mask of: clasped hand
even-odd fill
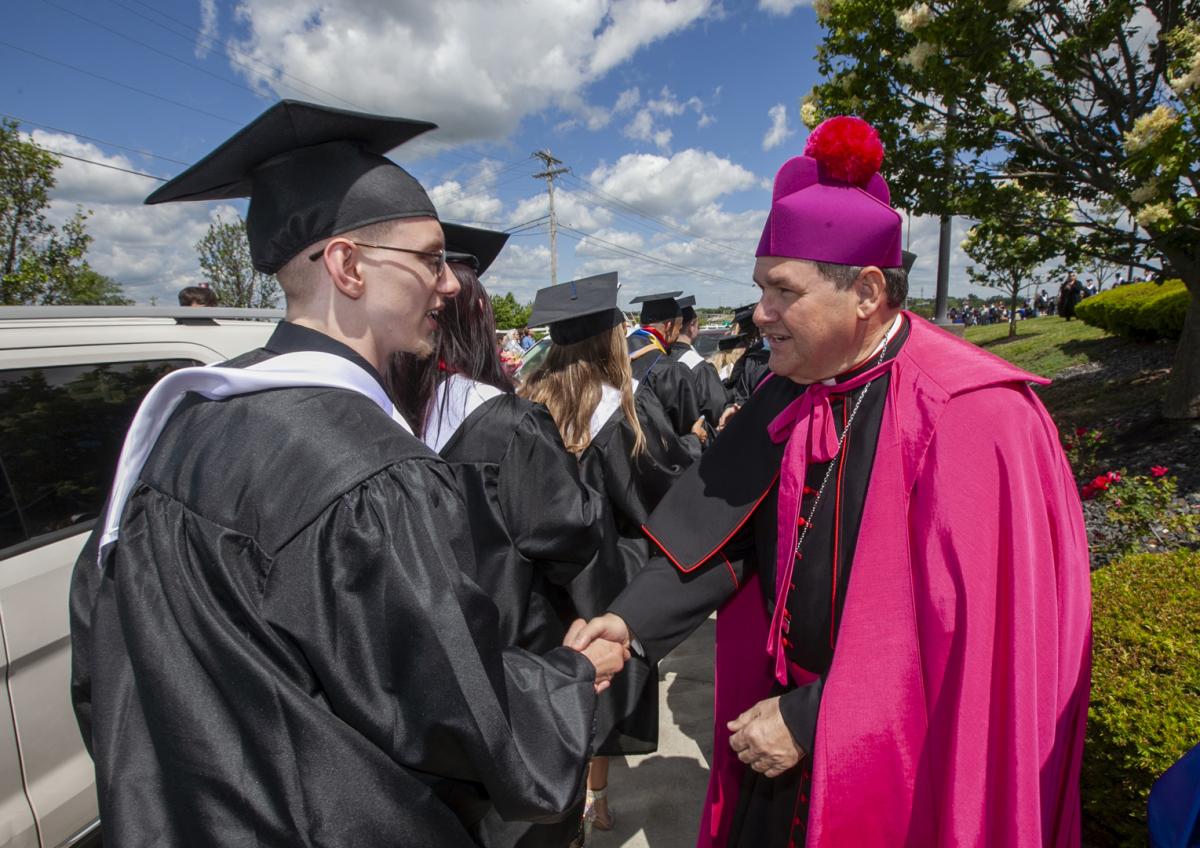
[[[727,727],[731,732],[730,745],[740,761],[769,778],[777,777],[797,765],[803,755],[803,750],[796,742],[783,719],[778,696],[759,702],[732,721],[727,723]]]
[[[614,676],[621,671],[625,663],[630,657],[628,640],[622,640],[599,634],[588,633],[586,639],[580,636],[591,626],[582,619],[577,619],[572,625],[562,643],[578,651],[588,658],[595,668],[595,690],[597,695],[609,687]]]

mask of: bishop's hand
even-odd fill
[[[611,638],[601,633],[588,631],[587,636],[582,636],[589,625],[579,618],[572,625],[564,641],[564,645],[581,652],[595,666],[595,690],[597,695],[611,685],[611,679],[622,670],[624,664],[630,657],[628,642]]]
[[[778,696],[758,703],[726,725],[731,732],[730,745],[740,761],[769,778],[777,777],[797,765],[804,754],[784,722]]]

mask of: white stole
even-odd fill
[[[439,384],[425,421],[422,439],[427,446],[439,453],[469,415],[485,402],[503,393],[500,389],[484,383],[478,382],[459,374],[453,374]]]

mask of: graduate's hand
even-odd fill
[[[580,652],[595,666],[595,692],[598,694],[610,686],[612,677],[619,673],[630,656],[628,649],[616,642],[601,639],[597,639]]]
[[[578,651],[583,651],[596,639],[604,639],[618,643],[628,651],[632,640],[630,632],[624,620],[612,613],[606,613],[593,619],[585,624],[582,620],[575,620],[564,639],[564,645],[571,647]]]
[[[718,422],[718,431],[723,430],[730,419],[739,411],[740,407],[738,404],[732,404],[723,411]]]
[[[696,435],[702,446],[707,442],[708,434],[704,424],[704,419],[702,415],[694,422],[691,428],[691,433]]]
[[[804,753],[792,736],[783,719],[778,696],[758,703],[726,725],[731,732],[730,745],[740,761],[769,778],[777,777],[797,765]]]

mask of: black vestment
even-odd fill
[[[721,414],[729,402],[729,395],[715,367],[708,361],[701,361],[693,366],[681,361],[681,357],[695,348],[690,344],[677,341],[670,346],[670,357],[689,368],[700,411],[710,428],[716,429]]]
[[[785,445],[772,442],[766,428],[805,388],[777,375],[752,395],[705,456],[683,476],[647,522],[647,530],[670,558],[657,555],[609,608],[625,621],[652,660],[658,661],[683,640],[746,579],[757,571],[768,616],[773,613],[778,525],[778,476]],[[787,660],[819,676],[808,686],[777,687],[783,719],[796,742],[807,752],[812,752],[824,678],[831,664],[886,399],[889,375],[885,373],[871,383],[838,456],[795,567],[787,600],[790,626],[783,646]],[[746,769],[728,844],[740,848],[777,848],[802,843],[807,819],[807,756],[795,768],[772,780]],[[809,464],[800,517],[807,519],[830,462]],[[829,398],[835,427],[840,436],[862,388]],[[894,357],[907,337],[906,322],[887,347],[886,359]],[[877,364],[877,356],[837,378],[845,381]]]
[[[105,843],[121,846],[470,846],[480,844],[473,832],[491,805],[506,818],[554,818],[578,803],[593,732],[593,670],[585,657],[563,648],[541,657],[500,645],[496,606],[462,572],[474,568],[467,513],[448,465],[393,422],[374,402],[352,391],[287,388],[213,401],[189,394],[159,436],[121,517],[121,536],[102,572],[96,565],[94,538],[75,567],[71,593],[74,701],[83,736],[94,758]],[[283,323],[265,348],[228,363],[242,367],[287,351],[320,349],[357,359],[345,346],[310,330]]]

